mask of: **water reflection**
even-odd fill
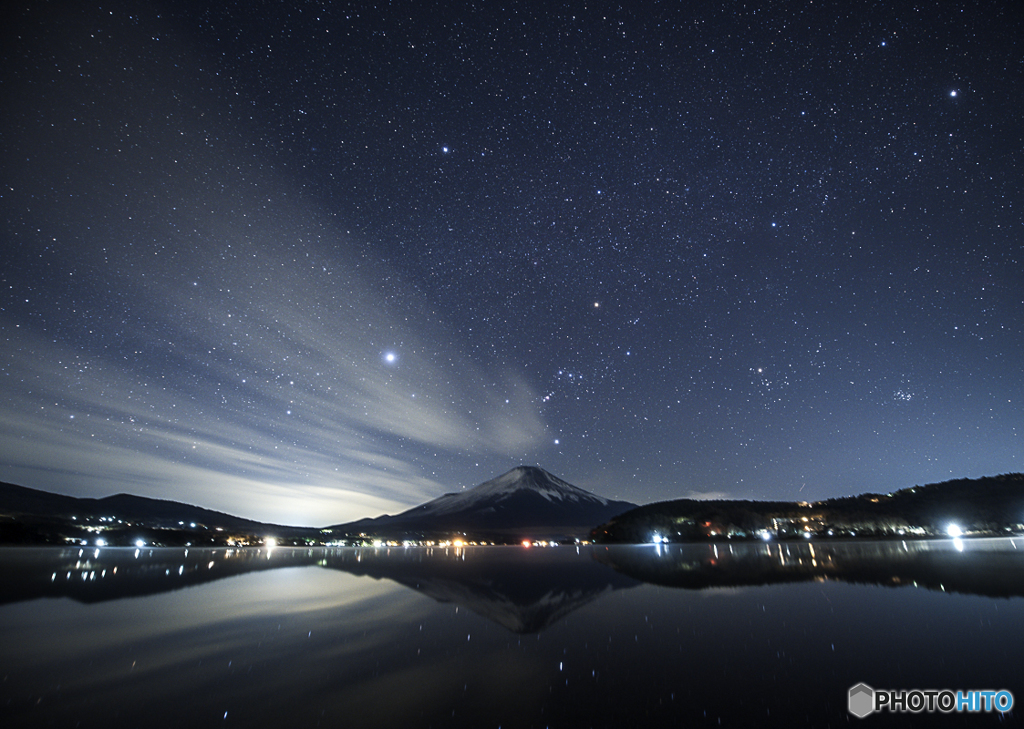
[[[855,583],[889,586],[910,586],[942,591],[996,597],[1024,597],[1024,540],[1011,538],[967,540],[956,538],[945,540],[826,542],[795,541],[791,542],[733,543],[607,547],[595,551],[595,559],[630,577],[654,584],[698,590],[832,579]]]
[[[589,551],[568,547],[553,549],[525,549],[517,547],[490,547],[492,548],[359,550],[334,552],[325,557],[321,566],[379,579],[386,578],[423,593],[440,602],[459,604],[516,633],[538,632],[605,593],[639,584],[636,580],[606,569],[589,558]],[[566,552],[574,553],[575,558],[566,559]]]
[[[1018,670],[1024,602],[944,592],[1019,595],[1021,579],[1017,542],[964,540],[962,553],[952,541],[824,544],[813,543],[530,549],[443,549],[107,550],[0,550],[4,601],[0,608],[0,726],[421,726],[425,727],[834,726],[847,724],[846,690],[859,681],[882,687],[994,687],[1024,696]],[[943,716],[871,716],[872,726],[931,726]],[[934,589],[884,589],[876,586],[914,583]],[[639,580],[700,589],[665,589]]]
[[[4,677],[5,704],[0,708],[0,724],[7,726],[205,726],[225,720],[255,726],[290,725],[289,717],[304,716],[307,723],[315,720],[300,702],[310,700],[311,682],[321,690],[339,694],[361,684],[382,663],[393,665],[410,644],[410,621],[428,622],[429,612],[415,594],[396,586],[311,568],[259,570],[259,555],[245,555],[256,571],[184,590],[172,590],[125,600],[107,599],[86,604],[64,599],[22,602],[2,607],[0,633],[0,665],[16,669]]]
[[[6,587],[0,595],[0,604],[44,597],[68,597],[81,602],[90,603],[161,593],[251,572],[314,564],[314,553],[323,550],[273,549],[110,548],[76,548],[70,549],[38,548],[16,548],[0,549],[0,582]]]
[[[86,604],[178,590],[251,572],[314,566],[379,580],[388,579],[442,602],[460,605],[516,633],[536,633],[607,592],[639,584],[636,580],[608,569],[591,559],[589,551],[570,547],[551,549],[449,547],[445,548],[180,549],[158,548],[17,549],[0,551],[0,581],[7,586],[0,602],[14,602],[47,597],[68,597]]]
[[[517,633],[537,632],[605,593],[644,582],[693,589],[724,588],[829,579],[888,586],[908,585],[943,591],[998,597],[1024,596],[1024,539],[970,539],[828,542],[730,542],[709,544],[618,546],[588,548],[524,549],[516,547],[196,549],[146,548],[0,549],[0,604],[50,597],[67,597],[86,604],[177,590],[252,572],[313,566],[380,580],[385,578],[442,602],[461,605]]]

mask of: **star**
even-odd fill
[[[4,247],[0,422],[0,479],[94,495],[107,488],[188,501],[269,522],[350,521],[492,478],[513,458],[532,463],[561,452],[561,432],[573,438],[571,481],[581,486],[615,483],[636,504],[676,497],[681,481],[750,498],[790,498],[805,480],[816,498],[922,482],[1020,469],[1020,379],[1007,376],[1024,341],[1024,318],[1014,300],[1024,179],[1012,156],[971,151],[1019,149],[1017,117],[1004,95],[973,88],[1012,89],[1014,70],[991,61],[1015,56],[1014,37],[997,2],[972,8],[970,34],[955,13],[929,15],[926,35],[944,47],[901,33],[923,28],[912,3],[887,4],[885,23],[851,10],[843,22],[864,32],[841,50],[825,25],[803,29],[796,10],[778,9],[779,22],[745,25],[741,41],[709,12],[673,3],[655,16],[631,15],[629,36],[608,33],[605,19],[554,7],[520,13],[521,29],[445,53],[409,34],[405,17],[364,2],[361,23],[379,32],[346,36],[347,52],[337,53],[330,40],[352,29],[348,11],[326,7],[273,24],[276,4],[256,2],[256,12],[231,16],[239,38],[261,38],[287,61],[288,72],[265,74],[265,58],[224,35],[189,19],[194,4],[183,4],[180,36],[149,43],[164,23],[153,14],[121,16],[84,3],[84,21],[52,34],[45,14],[24,14],[3,80],[10,88],[49,90],[19,95],[18,118],[0,120],[0,134],[18,153],[3,199],[18,215],[0,215]],[[534,65],[554,45],[567,66],[556,95],[542,92]],[[214,72],[189,63],[170,74],[150,74],[194,47],[218,62]],[[476,28],[506,28],[503,8],[484,3],[473,20]],[[885,74],[885,87],[848,83],[847,51],[869,78]],[[129,119],[103,100],[103,89],[139,100]],[[123,52],[109,60],[92,36],[98,23]],[[933,358],[969,337],[975,346],[955,347],[957,366],[934,368]],[[739,54],[759,67],[757,85],[728,56]],[[817,453],[839,437],[844,445],[826,465]],[[241,439],[262,461],[220,445]],[[164,98],[185,114],[167,126]],[[282,100],[251,110],[236,98]],[[633,58],[646,59],[642,81],[628,70]],[[77,463],[75,475],[56,473],[52,462]],[[700,46],[692,46],[694,20],[700,20]],[[915,119],[936,125],[914,133]],[[973,86],[961,105],[960,82]]]

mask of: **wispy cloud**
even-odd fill
[[[80,204],[61,210],[61,223],[92,231],[69,256],[50,262],[50,280],[61,295],[0,312],[5,349],[0,417],[0,479],[90,495],[126,492],[181,499],[263,520],[324,524],[395,510],[435,496],[451,486],[429,473],[453,456],[504,457],[527,450],[544,438],[537,396],[522,373],[480,366],[428,299],[406,285],[388,266],[365,255],[350,235],[288,193],[288,182],[263,172],[259,165],[227,153],[210,167],[241,170],[239,188],[225,194],[209,186],[160,188],[161,169],[150,170],[145,180],[114,163],[96,174],[127,186],[138,205],[114,222],[88,226],[94,211]],[[159,245],[139,245],[156,227],[163,227]],[[46,319],[46,327],[23,326],[26,315]],[[106,188],[95,201],[102,210],[112,205]],[[163,149],[154,164],[171,165]],[[50,210],[35,213],[44,228]]]
[[[706,491],[702,492],[698,491],[691,491],[687,493],[686,498],[697,500],[726,500],[734,498],[728,493],[720,491]]]

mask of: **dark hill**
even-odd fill
[[[602,542],[641,543],[663,538],[673,541],[685,541],[719,537],[753,537],[759,535],[786,537],[813,535],[822,536],[897,536],[901,535],[942,536],[953,523],[967,532],[990,534],[1021,533],[1024,529],[1024,474],[1017,473],[977,479],[962,479],[923,486],[916,486],[885,494],[865,494],[813,502],[772,502],[681,499],[642,506],[613,519],[594,530],[593,537]]]
[[[195,524],[211,529],[220,528],[260,534],[276,533],[280,534],[291,533],[298,528],[263,523],[195,506],[172,501],[122,494],[101,498],[80,498],[47,492],[7,483],[0,483],[0,514],[12,517],[21,522],[44,520],[74,521],[80,524],[95,523],[102,519],[114,519],[164,529]]]

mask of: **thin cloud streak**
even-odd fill
[[[449,489],[423,473],[436,459],[466,454],[507,457],[540,442],[545,429],[535,406],[539,398],[522,376],[510,371],[489,374],[459,351],[459,343],[430,312],[428,302],[407,291],[391,298],[380,295],[380,267],[346,265],[342,256],[312,266],[300,253],[243,255],[245,235],[236,229],[236,255],[226,259],[210,250],[198,253],[170,271],[111,272],[102,286],[116,289],[124,310],[104,304],[82,312],[84,320],[123,318],[119,340],[111,346],[75,333],[85,324],[75,318],[58,318],[53,337],[43,338],[0,318],[10,344],[0,440],[4,463],[0,478],[61,489],[63,481],[94,484],[86,495],[100,496],[123,491],[161,497],[170,492],[202,505],[269,521],[281,521],[284,513],[314,524],[333,523],[412,505]],[[275,234],[293,240],[310,232],[301,227]],[[325,292],[342,292],[344,302],[324,298]],[[216,270],[217,286],[205,284],[209,270]],[[383,359],[385,350],[398,352],[395,364]],[[295,506],[310,499],[316,508]]]

